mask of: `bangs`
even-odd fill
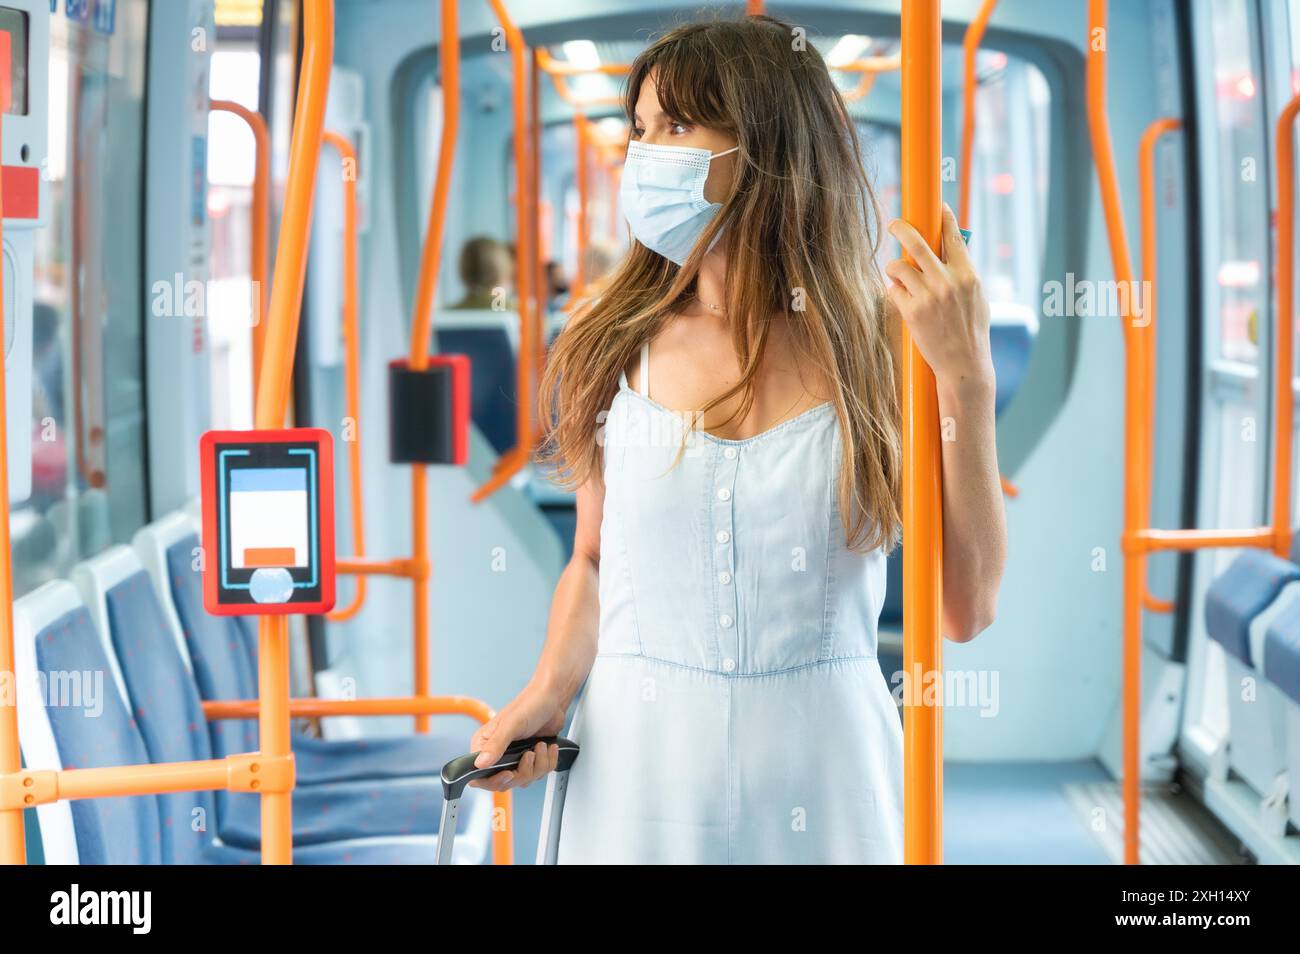
[[[713,49],[703,31],[684,34],[672,34],[649,47],[635,61],[630,74],[624,105],[629,122],[633,120],[642,85],[652,74],[658,100],[664,113],[679,122],[719,129],[732,130],[736,124],[724,108],[721,92],[721,77],[717,68],[719,51]]]

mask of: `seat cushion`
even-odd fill
[[[1229,653],[1247,666],[1251,666],[1249,631],[1251,620],[1273,602],[1286,584],[1300,579],[1300,566],[1267,552],[1248,550],[1238,556],[1221,575],[1212,582],[1206,596],[1205,619],[1208,635]]]

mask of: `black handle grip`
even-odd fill
[[[441,774],[444,798],[450,800],[460,798],[469,782],[490,776],[502,771],[517,767],[523,755],[534,748],[539,742],[548,745],[557,745],[559,749],[557,771],[562,772],[569,770],[579,754],[579,746],[569,739],[553,736],[540,736],[515,741],[509,744],[500,759],[493,765],[482,768],[475,767],[475,761],[479,753],[472,753],[453,759],[445,764]]]

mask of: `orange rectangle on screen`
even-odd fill
[[[269,548],[245,548],[243,563],[246,568],[277,567],[287,567],[295,565],[295,552],[293,548],[267,547]]]

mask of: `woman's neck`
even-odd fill
[[[696,297],[706,310],[720,316],[725,315],[726,301],[726,256],[724,242],[720,242],[705,255],[696,278]]]

